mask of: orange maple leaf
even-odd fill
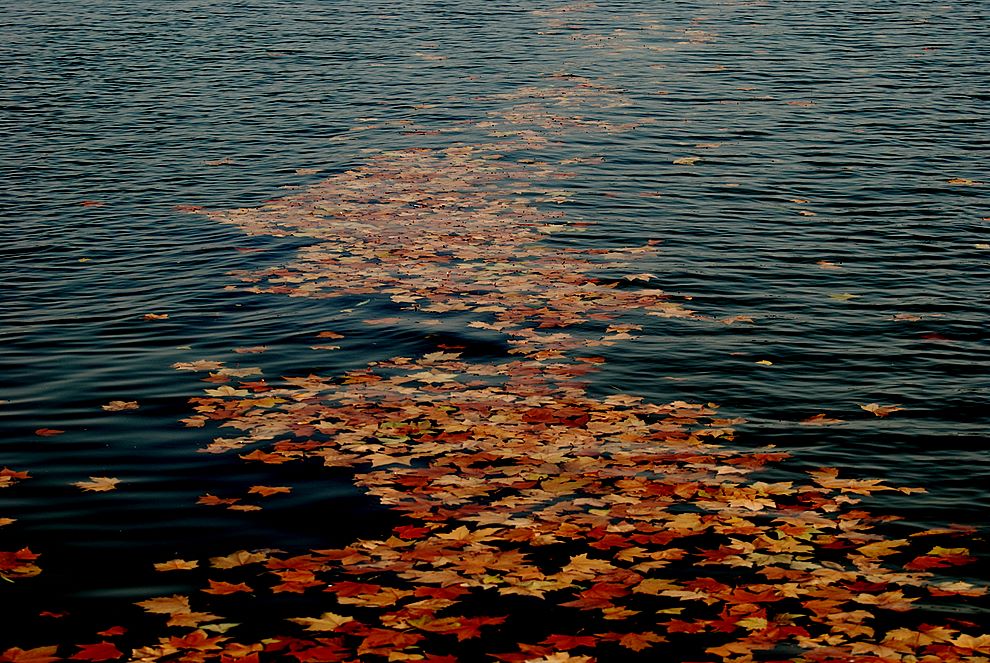
[[[253,592],[252,588],[243,582],[235,584],[222,581],[209,580],[210,588],[201,590],[202,592],[218,595],[224,595],[242,592]]]
[[[266,497],[276,494],[286,494],[291,492],[292,488],[283,486],[270,486],[256,485],[249,488],[248,493],[253,494],[259,494]]]
[[[56,661],[62,660],[57,654],[58,646],[45,646],[27,650],[16,647],[13,647],[0,654],[0,660],[4,663],[52,663]]]

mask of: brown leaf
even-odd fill
[[[871,403],[867,404],[861,404],[860,407],[864,410],[870,412],[879,417],[885,417],[892,413],[892,412],[904,410],[905,409],[896,405],[880,405],[876,403]]]
[[[120,411],[137,409],[139,406],[136,401],[125,401],[115,400],[101,406],[104,411]]]
[[[830,418],[824,413],[820,413],[798,422],[802,425],[813,426],[820,426],[844,423],[846,421],[836,418]]]
[[[99,492],[103,492],[115,490],[117,485],[120,481],[119,479],[110,477],[90,477],[90,481],[85,481],[75,482],[72,484],[86,491]]]

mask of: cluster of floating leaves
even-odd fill
[[[536,151],[568,131],[620,132],[634,127],[585,118],[588,106],[621,107],[622,92],[578,77],[557,76],[550,88],[524,88],[499,100],[520,103],[491,112],[491,143],[385,152],[363,165],[261,207],[202,213],[251,233],[312,239],[290,265],[237,275],[247,291],[311,298],[389,297],[398,316],[368,322],[460,325],[505,347],[503,356],[474,360],[452,345],[418,357],[395,357],[338,375],[310,375],[266,381],[257,369],[233,368],[213,359],[176,363],[179,370],[208,372],[209,389],[193,400],[186,426],[237,429],[234,437],[218,437],[200,450],[262,464],[308,463],[351,474],[356,484],[402,520],[387,537],[355,541],[343,547],[301,551],[243,550],[205,561],[176,559],[156,563],[156,571],[195,574],[199,592],[151,598],[137,605],[164,620],[168,635],[130,648],[131,661],[458,661],[484,657],[508,662],[624,660],[644,651],[651,659],[749,661],[988,661],[990,636],[968,633],[977,626],[960,619],[934,624],[912,615],[935,600],[963,603],[985,595],[985,588],[937,577],[936,570],[975,561],[964,541],[973,533],[963,526],[894,533],[891,515],[874,515],[859,503],[879,491],[915,492],[821,468],[793,481],[768,480],[767,469],[788,455],[770,448],[745,450],[733,444],[733,425],[712,403],[650,403],[631,395],[596,396],[588,378],[605,359],[598,352],[642,335],[648,317],[707,320],[652,285],[655,275],[636,273],[635,264],[657,246],[584,249],[544,242],[548,235],[583,229],[545,208],[568,197],[545,183],[569,176],[556,164],[505,159],[508,151]],[[282,620],[260,615],[250,627],[227,621],[224,611],[243,614],[246,601],[302,594],[309,612]],[[116,660],[126,655],[111,639],[127,632],[116,626],[70,656],[78,660]],[[0,554],[0,576],[17,580],[40,572],[27,548]],[[0,653],[0,661],[58,661],[59,646]],[[245,511],[262,508],[236,497],[206,493],[200,504]],[[314,330],[314,348],[331,350],[347,340],[335,330]],[[292,486],[251,486],[248,496],[276,500]],[[83,490],[112,490],[117,479],[93,476]],[[26,473],[2,470],[0,488],[29,477]],[[900,408],[870,403],[862,408],[883,417]],[[112,401],[107,411],[136,409],[134,401]]]

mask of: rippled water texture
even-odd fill
[[[983,2],[934,3],[560,2],[259,2],[6,2],[0,27],[0,143],[3,210],[0,414],[0,551],[33,551],[6,563],[0,650],[99,642],[97,631],[126,624],[126,648],[148,645],[164,634],[160,619],[133,604],[166,595],[192,595],[240,626],[227,634],[241,642],[304,632],[283,620],[340,609],[325,593],[288,590],[234,607],[199,592],[207,576],[155,571],[152,564],[254,551],[274,570],[311,550],[349,550],[360,540],[379,565],[396,526],[492,525],[463,504],[512,518],[537,517],[506,495],[541,489],[584,530],[594,530],[603,505],[630,487],[614,474],[584,482],[590,442],[610,462],[696,486],[679,498],[760,511],[753,494],[699,489],[759,469],[759,481],[807,483],[806,471],[835,466],[843,476],[926,490],[852,492],[875,515],[898,516],[885,539],[957,524],[950,546],[967,548],[975,563],[938,569],[939,587],[981,586],[989,580],[983,526],[987,512],[988,306],[990,90],[986,67],[990,8]],[[467,640],[437,652],[476,661],[573,626],[571,613],[547,612],[513,594],[510,610],[547,619],[547,632],[529,624],[472,623],[501,644]],[[422,447],[456,440],[495,399],[496,426],[517,436],[478,444],[489,470]],[[986,598],[964,593],[941,605],[927,597],[915,606],[928,622],[987,633]],[[603,569],[576,571],[574,549],[548,547],[528,570],[561,569],[548,593],[583,587]],[[506,449],[569,469],[561,485],[505,469],[497,458]],[[339,562],[388,587],[394,570],[326,551],[322,571]],[[722,660],[669,634],[674,642],[641,654],[680,660]],[[628,660],[634,648],[612,642],[596,653],[598,660]],[[675,448],[662,458],[629,451],[646,438]],[[574,637],[622,629],[606,614]],[[399,429],[393,437],[361,430],[384,416]],[[718,445],[701,458],[678,447],[688,439]],[[83,490],[93,476],[119,479],[113,491]],[[820,471],[812,492],[848,488]],[[270,446],[284,438],[313,436],[315,447]],[[680,579],[725,572],[674,566]],[[500,487],[472,493],[460,474]],[[468,612],[484,620],[487,599],[472,598]],[[291,488],[289,492],[247,492],[258,485]],[[319,409],[310,421],[288,404]],[[830,506],[815,502],[813,512],[832,519]],[[383,653],[365,642],[359,658]],[[608,544],[590,554],[611,560]],[[540,445],[513,447],[527,435]],[[799,649],[772,654],[792,661]]]

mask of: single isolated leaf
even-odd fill
[[[144,320],[162,320],[166,319],[170,316],[167,314],[147,313],[142,316]]]
[[[139,406],[136,401],[125,401],[115,400],[101,406],[104,411],[120,411],[137,409]]]
[[[904,408],[898,406],[897,404],[884,406],[876,403],[870,403],[868,404],[861,404],[860,407],[864,410],[870,412],[879,417],[885,417],[892,413],[892,412],[904,410]]]
[[[90,481],[85,481],[75,482],[72,484],[86,491],[97,492],[103,492],[115,490],[120,480],[112,477],[90,477]]]
[[[253,494],[259,494],[265,497],[277,494],[286,494],[291,492],[292,488],[283,486],[268,486],[256,485],[249,488],[248,493]]]
[[[179,570],[190,570],[198,567],[198,562],[179,559],[176,559],[165,562],[154,564],[155,570],[161,572]]]
[[[845,421],[841,419],[828,417],[825,413],[820,413],[798,422],[802,425],[827,425],[845,423]]]
[[[35,435],[45,437],[53,436],[62,434],[66,431],[59,429],[44,428],[40,428],[34,431]]]
[[[261,345],[263,346],[242,347],[236,348],[235,347],[234,352],[240,354],[251,354],[262,353],[268,350],[268,346]]]
[[[97,634],[106,637],[111,637],[124,634],[128,631],[125,627],[121,626],[115,626],[110,628],[103,631],[97,632]]]

